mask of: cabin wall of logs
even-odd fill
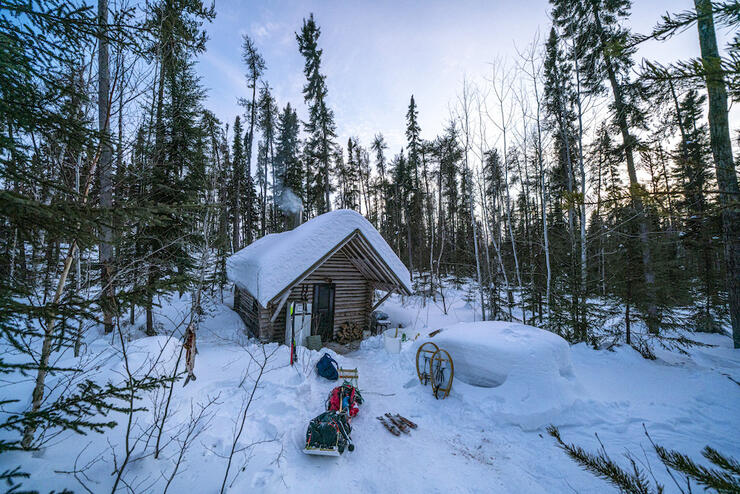
[[[366,279],[349,260],[347,256],[343,250],[339,250],[322,264],[302,282],[291,289],[288,299],[281,309],[275,321],[270,321],[278,304],[269,304],[269,308],[259,308],[259,315],[260,339],[264,341],[276,341],[284,344],[286,321],[286,306],[293,301],[299,302],[305,300],[312,303],[314,284],[331,283],[335,285],[334,315],[334,334],[345,323],[351,323],[363,329],[367,329],[370,321],[370,312],[374,290],[372,282]]]
[[[261,307],[249,293],[237,287],[235,291],[234,307],[244,321],[251,336],[257,337],[264,342],[274,341],[284,343],[286,323],[286,308],[292,302],[308,301],[314,306],[313,300],[314,285],[327,283],[334,284],[334,303],[333,340],[342,342],[360,338],[363,330],[369,329],[375,289],[409,294],[407,290],[369,242],[356,230],[307,270],[309,274],[289,290],[287,298],[279,294],[265,307]]]
[[[258,302],[250,293],[245,290],[241,290],[238,286],[235,286],[234,291],[234,310],[238,313],[245,324],[248,335],[254,337],[259,337],[259,316],[260,308]]]

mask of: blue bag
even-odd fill
[[[317,362],[316,367],[318,374],[323,377],[330,380],[338,380],[338,363],[326,352],[323,357]]]

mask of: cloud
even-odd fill
[[[239,64],[226,60],[212,51],[208,51],[201,57],[201,61],[212,66],[215,70],[214,72],[204,71],[208,78],[212,78],[220,82],[209,87],[220,88],[225,80],[236,90],[233,94],[243,94],[247,87],[244,74]]]
[[[250,34],[257,42],[263,42],[271,39],[278,35],[282,34],[285,28],[281,23],[271,22],[266,22],[262,23],[252,23],[250,27]]]

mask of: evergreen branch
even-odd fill
[[[650,34],[644,35],[633,35],[633,47],[646,41],[654,39],[660,41],[664,41],[684,31],[698,21],[699,16],[695,9],[690,9],[674,14],[666,13],[661,16],[661,20],[653,29]],[[712,2],[712,14],[714,18],[723,23],[731,25],[737,23],[740,18],[740,1],[736,0],[722,2]]]
[[[553,425],[547,426],[547,432],[557,441],[558,445],[568,456],[579,464],[582,468],[607,481],[622,491],[631,494],[651,494],[655,492],[662,492],[662,486],[656,491],[652,489],[646,476],[633,459],[629,458],[632,472],[623,469],[609,457],[602,444],[600,449],[596,454],[587,452],[579,446],[572,444],[567,444],[562,440],[559,430]]]
[[[724,471],[706,467],[695,462],[685,454],[654,444],[655,450],[662,462],[667,466],[693,479],[699,484],[723,494],[740,493],[740,477],[737,471],[739,465],[735,459],[723,456],[715,450],[708,447],[704,449],[702,454],[712,462],[721,467]]]

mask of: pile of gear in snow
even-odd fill
[[[350,420],[360,411],[358,405],[363,404],[363,399],[357,387],[357,370],[347,371],[339,368],[337,363],[327,352],[319,361],[316,366],[318,374],[330,380],[338,380],[340,376],[349,379],[344,381],[342,385],[334,388],[329,395],[326,401],[326,411],[310,421],[307,430],[304,452],[308,454],[319,455],[339,456],[347,449],[352,452],[355,448],[350,436],[351,430]]]

